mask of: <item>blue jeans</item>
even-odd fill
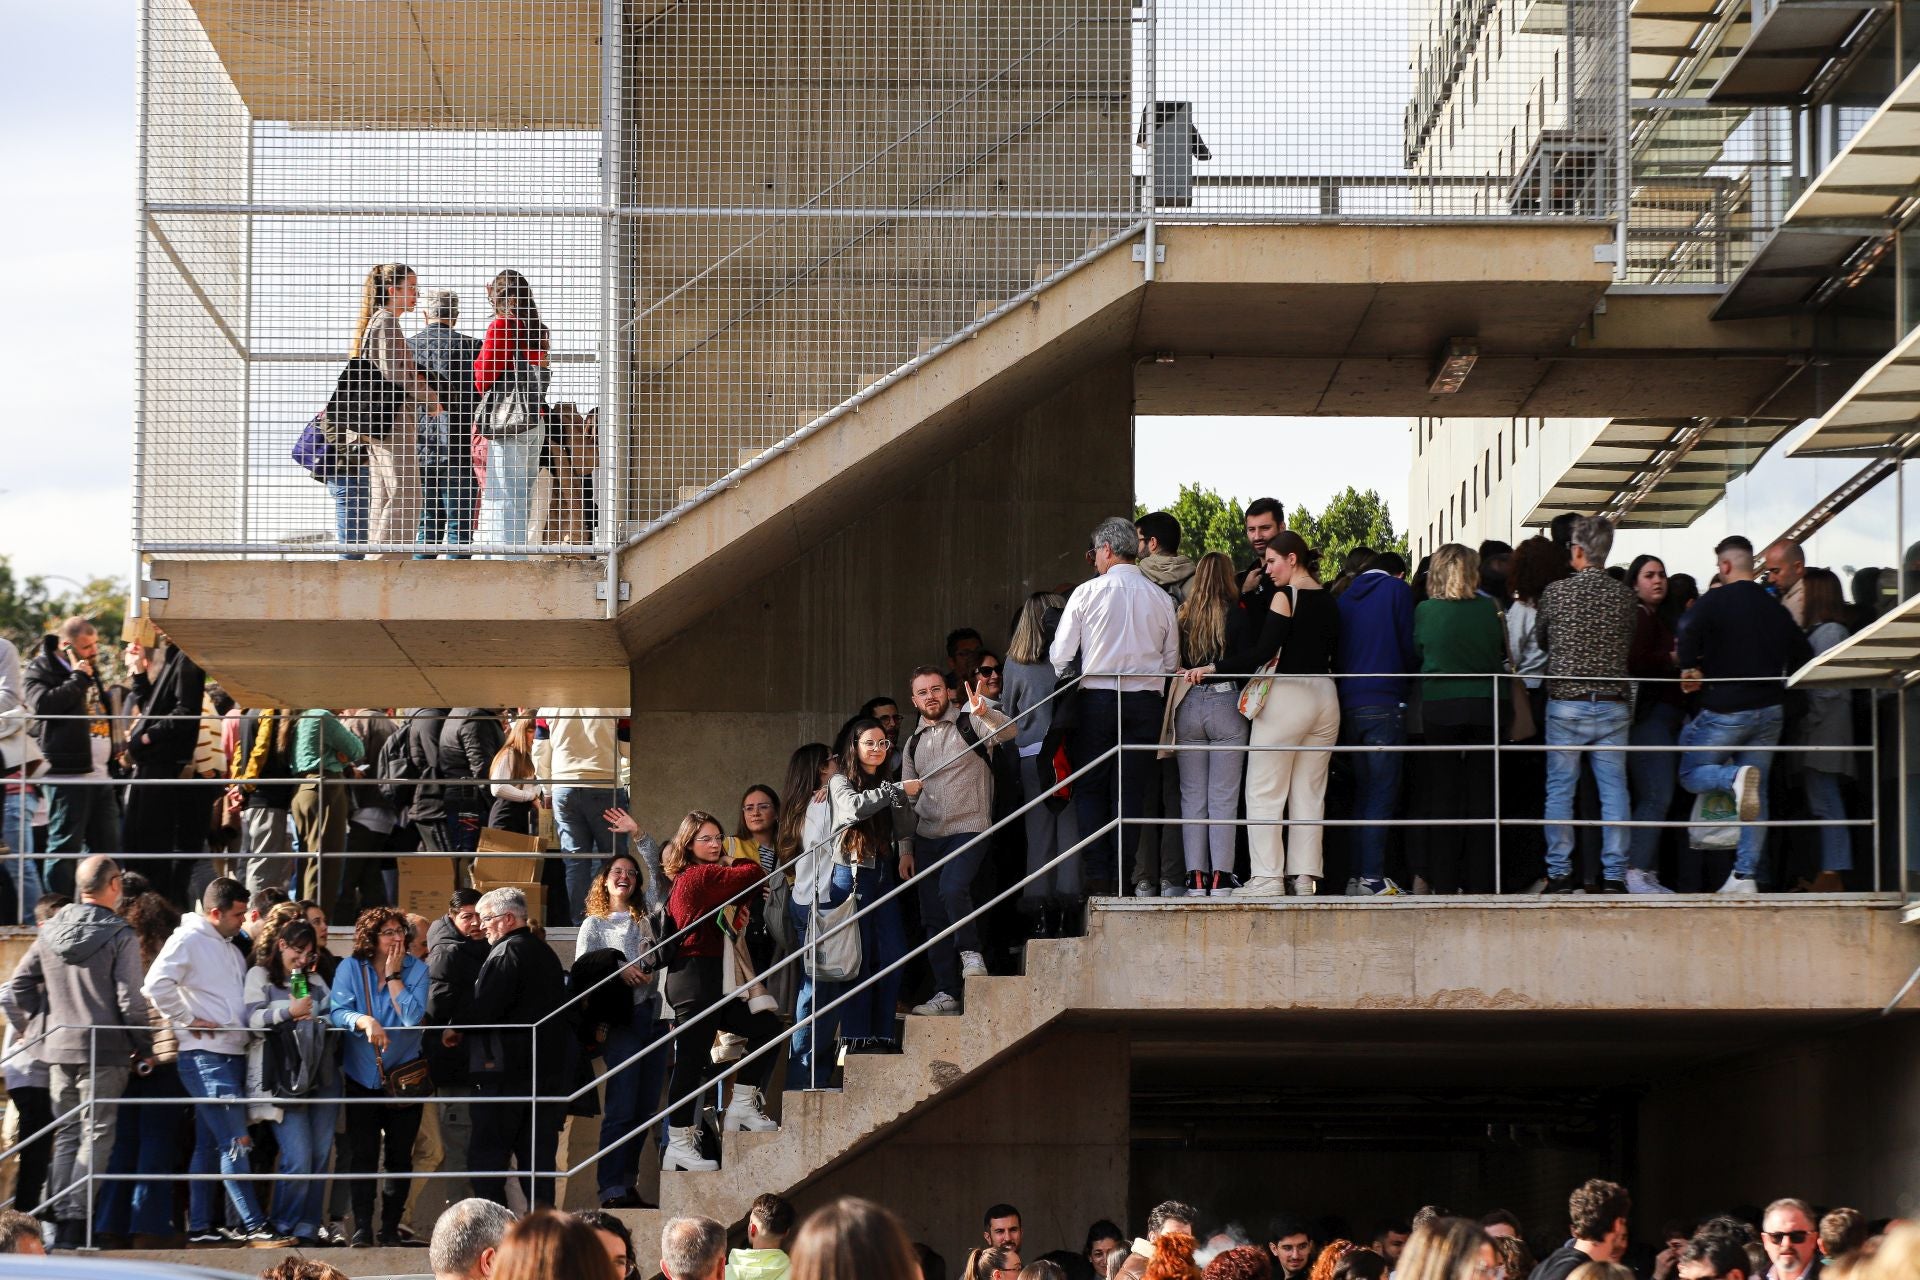
[[[480,515],[475,535],[476,542],[508,545],[525,544],[531,515],[533,490],[545,435],[544,428],[536,426],[509,440],[490,440],[487,449],[487,469],[481,491]],[[489,558],[522,559],[526,557],[497,554]]]
[[[1594,752],[1549,752],[1545,817],[1551,825],[1555,819],[1566,820],[1572,817],[1582,758],[1590,759],[1599,795],[1603,820],[1610,824],[1631,820],[1625,752]],[[1546,743],[1550,746],[1624,745],[1629,738],[1631,711],[1628,703],[1549,698],[1547,705]],[[1629,828],[1608,824],[1603,828],[1602,873],[1607,880],[1623,880],[1628,866]],[[1550,877],[1570,876],[1574,836],[1572,826],[1548,825],[1546,862]]]
[[[1390,751],[1368,751],[1349,754],[1354,780],[1352,816],[1359,820],[1383,821],[1392,818],[1398,801],[1402,772],[1402,756]],[[1395,704],[1354,707],[1343,711],[1340,744],[1347,746],[1386,747],[1406,745],[1404,707]],[[1364,880],[1384,877],[1389,828],[1371,825],[1355,827],[1356,875]]]
[[[17,900],[0,906],[0,919],[21,923],[31,921],[33,907],[43,892],[39,866],[34,856],[32,819],[35,800],[22,790],[19,794],[6,794],[5,783],[0,783],[0,841],[11,851],[5,869],[13,879]]]
[[[791,1035],[787,1088],[793,1090],[825,1088],[830,1084],[834,1067],[834,1045],[849,1006],[859,1001],[859,996],[831,1009],[809,1024],[805,1021],[815,1008],[841,997],[853,982],[819,980],[806,973],[802,963],[795,1009],[795,1028]],[[825,897],[817,906],[822,912],[843,903],[856,886],[855,868],[837,863],[833,866]],[[808,937],[813,913],[811,906],[789,903],[789,919],[802,947]],[[863,973],[870,968],[867,951],[868,917],[861,918]],[[869,900],[864,892],[860,902]],[[818,1045],[824,1053],[815,1053]]]
[[[1804,795],[1811,815],[1828,823],[1818,828],[1821,851],[1821,871],[1845,872],[1851,869],[1851,829],[1837,824],[1848,818],[1839,775],[1806,768],[1802,772]]]
[[[284,1177],[312,1174],[325,1175],[329,1167],[340,1104],[337,1098],[316,1098],[303,1102],[283,1102],[283,1119],[274,1126],[280,1152],[278,1173]],[[324,1175],[308,1181],[283,1181],[277,1185],[272,1199],[271,1228],[278,1234],[312,1239],[324,1219],[324,1203],[328,1184]]]
[[[577,927],[584,919],[586,898],[601,859],[623,848],[625,839],[617,836],[608,828],[604,815],[607,809],[619,804],[619,796],[615,788],[602,786],[554,786],[553,791],[554,818],[561,844],[571,919]]]
[[[922,924],[929,939],[974,911],[971,886],[986,855],[989,842],[972,833],[957,833],[939,837],[915,837],[914,850]],[[958,997],[962,990],[959,951],[979,951],[978,923],[971,920],[930,947],[927,955],[935,977],[935,990]],[[966,851],[947,857],[971,841]]]
[[[1692,794],[1732,790],[1738,769],[1750,765],[1761,770],[1759,821],[1767,820],[1767,778],[1774,753],[1765,751],[1741,751],[1736,748],[1778,744],[1784,723],[1783,707],[1775,706],[1730,712],[1701,711],[1682,729],[1679,745],[1693,749],[1680,756],[1679,784]],[[1756,878],[1765,842],[1766,828],[1746,823],[1741,830],[1733,874],[1742,879]]]
[[[211,1172],[216,1168],[227,1176],[251,1173],[251,1151],[244,1105],[238,1102],[227,1105],[194,1105],[197,1137],[191,1172]],[[198,1050],[181,1050],[178,1065],[183,1090],[188,1098],[245,1098],[245,1057]],[[226,1181],[225,1191],[243,1230],[250,1232],[264,1227],[264,1220],[250,1182]],[[194,1182],[189,1217],[190,1234],[212,1226],[212,1182]]]
[[[466,440],[462,439],[458,445],[422,443],[420,451],[420,475],[423,493],[423,508],[418,526],[417,541],[429,545],[463,546],[471,543],[478,488]],[[450,554],[448,558],[467,558],[462,555]],[[430,558],[431,553],[425,553],[419,558]]]
[[[325,486],[335,503],[336,539],[343,544],[360,544],[366,542],[368,530],[369,489],[368,474],[364,466],[325,481]],[[364,559],[362,553],[342,553],[340,558],[350,560]]]
[[[1637,752],[1629,754],[1628,765],[1634,821],[1665,821],[1675,792],[1678,754],[1671,752]],[[1633,725],[1628,739],[1632,746],[1675,746],[1682,718],[1679,707],[1659,702],[1648,708],[1643,718]],[[1665,828],[1635,826],[1630,833],[1630,867],[1643,872],[1655,870]]]
[[[180,1106],[154,1104],[123,1108],[106,1171],[115,1174],[167,1174],[177,1170]],[[157,1180],[104,1182],[96,1193],[95,1234],[136,1234],[167,1235],[173,1231],[173,1186]],[[176,1067],[160,1063],[149,1076],[131,1076],[124,1099],[180,1097],[182,1092]]]
[[[602,1149],[633,1132],[659,1109],[672,1046],[662,1046],[631,1066],[621,1069],[606,1080],[600,1142]],[[636,1007],[632,1023],[626,1026],[609,1026],[603,1052],[604,1066],[610,1070],[659,1039],[664,1028],[654,1015],[656,1004],[650,1001],[645,1007]],[[640,1137],[601,1157],[597,1167],[597,1186],[602,1200],[624,1192],[633,1185],[644,1137]]]

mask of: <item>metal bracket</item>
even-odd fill
[[[154,579],[141,582],[141,594],[143,598],[155,600],[165,600],[169,599],[170,584],[168,580]]]
[[[626,602],[630,600],[630,582],[622,580],[618,586],[618,597],[620,602]],[[595,599],[604,602],[607,598],[607,584],[603,581],[595,584]]]
[[[1131,257],[1132,261],[1144,263],[1146,259],[1146,245],[1137,243],[1131,247]],[[1166,259],[1166,246],[1162,243],[1155,243],[1154,248],[1154,262],[1163,264]]]

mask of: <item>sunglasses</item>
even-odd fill
[[[1787,1243],[1798,1245],[1804,1243],[1811,1233],[1807,1230],[1794,1230],[1779,1232],[1762,1232],[1763,1239],[1776,1245]]]
[[[997,666],[992,666],[982,665],[977,670],[978,677],[982,679],[995,678],[999,678],[1002,670]]]

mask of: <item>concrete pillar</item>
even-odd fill
[[[978,1082],[944,1100],[875,1147],[853,1157],[793,1197],[801,1214],[840,1195],[862,1196],[885,1204],[902,1216],[913,1239],[929,1245],[946,1258],[948,1274],[957,1274],[968,1250],[982,1243],[980,1214],[994,1202],[1012,1203],[1022,1211],[1026,1262],[1053,1248],[1078,1248],[1088,1225],[1101,1217],[1126,1222],[1129,1151],[1129,1061],[1126,1035],[1106,1032],[1062,1032],[982,1073]]]
[[[689,807],[709,808],[732,829],[741,792],[754,781],[780,787],[789,754],[807,740],[827,741],[868,698],[887,693],[907,705],[908,674],[917,664],[945,665],[944,637],[952,627],[974,626],[999,653],[1019,604],[1034,590],[1078,583],[1087,573],[1082,554],[1093,526],[1104,516],[1130,513],[1132,497],[1131,366],[1122,358],[1085,370],[1045,398],[894,491],[878,491],[853,525],[828,533],[791,563],[770,564],[733,599],[636,663],[633,669],[634,807],[637,818],[663,842]]]

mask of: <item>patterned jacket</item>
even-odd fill
[[[1538,638],[1547,651],[1547,690],[1549,699],[1579,699],[1594,695],[1630,703],[1632,686],[1628,679],[1628,659],[1636,623],[1637,601],[1631,589],[1598,568],[1589,568],[1548,585],[1539,602]],[[1573,677],[1623,677],[1619,679],[1569,679]]]

